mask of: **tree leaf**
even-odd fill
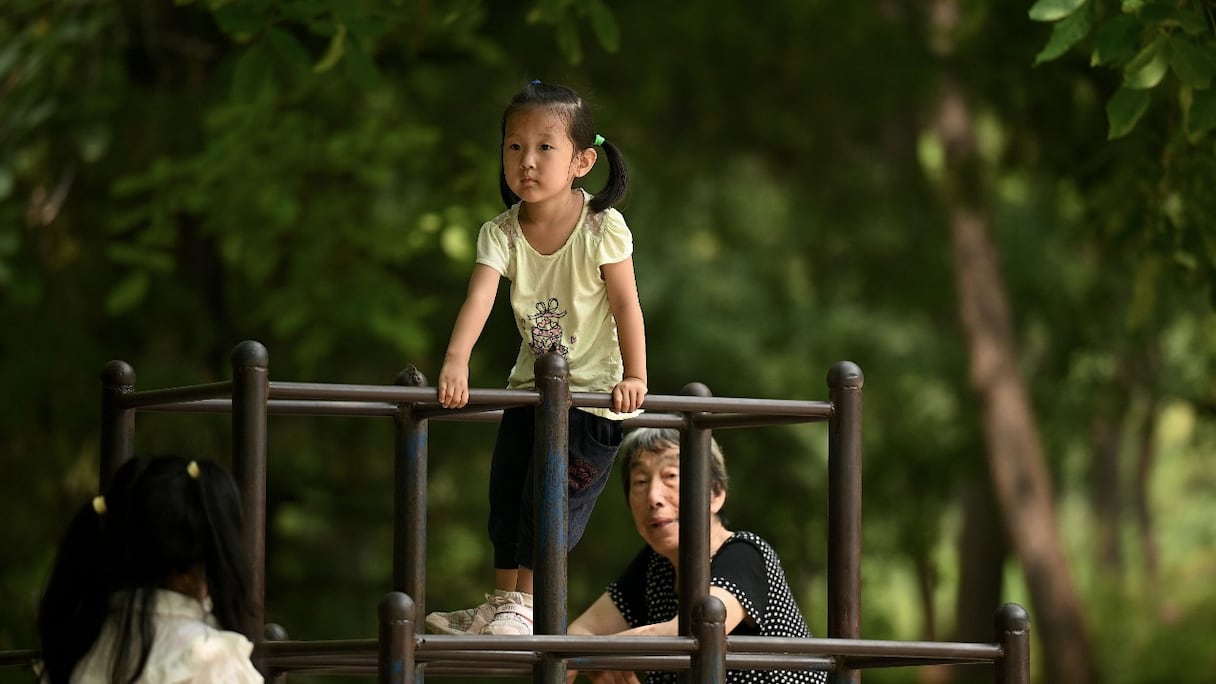
[[[1176,24],[1184,33],[1193,36],[1207,36],[1210,30],[1206,17],[1201,12],[1190,9],[1179,9],[1174,13],[1172,23]]]
[[[1131,89],[1122,86],[1111,98],[1106,107],[1108,118],[1108,139],[1112,140],[1123,136],[1130,132],[1146,111],[1151,99],[1150,91],[1141,89]]]
[[[258,42],[249,46],[243,55],[239,58],[234,71],[232,93],[234,99],[241,102],[248,102],[257,98],[269,80],[270,62],[265,42]]]
[[[274,49],[276,54],[294,71],[305,73],[311,68],[312,60],[306,49],[301,44],[292,34],[279,28],[271,28],[267,35],[267,40]]]
[[[329,45],[326,52],[318,62],[314,65],[312,69],[314,73],[323,73],[331,69],[342,57],[345,51],[345,40],[347,32],[346,26],[342,23],[338,23],[334,34],[331,38]]]
[[[1193,136],[1201,134],[1216,127],[1216,90],[1210,89],[1194,91],[1191,103],[1187,113],[1187,129],[1189,134]]]
[[[620,30],[615,17],[609,8],[600,0],[590,0],[585,7],[589,17],[591,27],[601,45],[606,51],[614,53],[619,49],[620,41]]]
[[[1124,68],[1124,87],[1135,89],[1150,89],[1156,86],[1164,76],[1168,69],[1169,63],[1167,52],[1167,41],[1163,36],[1159,36],[1137,54]]]
[[[263,17],[251,10],[251,4],[234,2],[215,9],[213,15],[221,30],[239,42],[246,41],[263,27],[265,23]]]
[[[6,77],[14,65],[18,63],[23,47],[22,41],[18,41],[14,40],[2,49],[0,49],[0,79]]]
[[[1035,65],[1056,59],[1066,53],[1069,49],[1088,35],[1092,27],[1092,13],[1089,7],[1085,7],[1071,14],[1054,25],[1052,34],[1047,44],[1035,59]]]
[[[1095,32],[1093,41],[1094,49],[1091,58],[1091,66],[1104,65],[1119,67],[1128,61],[1135,53],[1140,26],[1132,15],[1121,15],[1102,24]]]
[[[1202,47],[1187,37],[1177,37],[1168,43],[1169,51],[1169,63],[1171,68],[1180,81],[1186,86],[1198,89],[1206,89],[1216,73],[1216,48]]]
[[[1035,21],[1048,22],[1057,21],[1070,15],[1085,4],[1088,0],[1039,0],[1029,9],[1029,18]]]
[[[1179,13],[1174,5],[1179,3],[1155,1],[1140,3],[1134,13],[1141,24],[1147,26],[1154,26],[1160,24],[1170,24],[1175,25],[1179,23],[1178,19]]]
[[[382,84],[380,72],[355,35],[349,34],[342,62],[347,75],[359,86],[369,90],[375,90],[380,88]]]
[[[576,23],[572,16],[565,14],[558,19],[555,29],[557,45],[570,64],[576,65],[580,63],[582,57],[581,46]]]
[[[149,282],[148,274],[141,270],[135,270],[130,272],[115,285],[108,294],[105,305],[106,312],[113,315],[126,313],[142,302],[148,290]]]
[[[157,250],[148,246],[128,243],[115,243],[106,248],[106,257],[117,264],[127,267],[137,267],[138,272],[154,271],[162,273],[172,273],[174,263],[172,255],[164,250]]]

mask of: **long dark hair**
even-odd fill
[[[503,113],[502,122],[502,137],[504,141],[508,118],[516,112],[531,108],[542,108],[551,110],[567,122],[569,136],[578,151],[595,146],[597,134],[592,113],[588,104],[577,92],[566,86],[532,81],[515,95]],[[618,147],[610,141],[604,139],[599,145],[604,152],[609,166],[607,183],[601,191],[592,195],[589,206],[592,211],[597,212],[610,208],[624,198],[628,189],[628,173],[624,158]],[[500,193],[505,204],[508,208],[521,200],[507,184],[505,168],[500,168]]]
[[[38,622],[45,678],[52,684],[68,683],[76,666],[96,641],[108,616],[114,617],[118,631],[110,682],[136,682],[146,665],[155,633],[151,613],[156,592],[170,576],[204,567],[214,616],[223,629],[245,633],[249,614],[249,570],[240,540],[241,514],[239,491],[226,469],[210,460],[189,461],[179,455],[131,459],[118,468],[104,496],[80,506],[62,539],[39,608]]]

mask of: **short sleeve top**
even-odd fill
[[[588,392],[607,392],[621,380],[623,369],[617,330],[600,267],[628,259],[633,253],[633,239],[622,215],[615,208],[593,213],[587,204],[591,196],[583,190],[583,207],[573,233],[561,247],[552,254],[540,254],[526,239],[518,222],[519,202],[481,227],[477,243],[477,263],[489,266],[511,281],[510,303],[522,342],[507,384],[512,389],[535,387],[534,362],[539,355],[553,350],[565,356],[570,370],[570,390]],[[618,417],[602,409],[610,417]]]
[[[153,606],[155,634],[148,660],[138,683],[143,684],[200,684],[214,682],[238,684],[259,684],[265,681],[250,661],[253,644],[242,634],[221,629],[206,607],[195,599],[169,590],[156,590]],[[118,635],[117,613],[112,613],[91,650],[77,664],[71,678],[72,684],[109,684],[111,664]]]
[[[736,531],[719,549],[710,562],[710,585],[724,589],[737,598],[754,625],[745,619],[729,634],[740,635],[809,638],[811,634],[790,589],[777,554],[765,540],[754,533]],[[678,614],[675,567],[665,558],[647,547],[639,552],[623,572],[608,588],[608,594],[629,625],[635,627],[669,621]],[[826,672],[817,671],[729,670],[726,677],[728,684],[826,683]],[[678,681],[678,672],[654,672],[647,674],[646,681],[652,684]]]

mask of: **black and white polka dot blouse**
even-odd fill
[[[710,584],[724,589],[736,597],[755,625],[744,620],[729,634],[805,638],[811,636],[787,582],[781,563],[775,552],[765,540],[751,532],[734,532],[711,559]],[[637,554],[624,571],[608,588],[608,594],[631,627],[669,621],[678,614],[675,570],[670,562],[647,546]],[[827,673],[819,671],[729,670],[726,677],[727,684],[765,684],[788,683],[823,684]],[[646,681],[652,684],[678,681],[678,672],[654,672],[648,674]]]

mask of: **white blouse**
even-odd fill
[[[243,634],[222,630],[207,608],[196,599],[168,590],[157,590],[153,604],[155,635],[148,661],[138,682],[142,684],[201,684],[215,682],[242,684],[256,684],[265,681],[250,660],[253,645]],[[71,679],[72,684],[109,684],[110,670],[117,631],[117,613],[112,613],[105,623],[97,641],[86,655],[78,662]]]

